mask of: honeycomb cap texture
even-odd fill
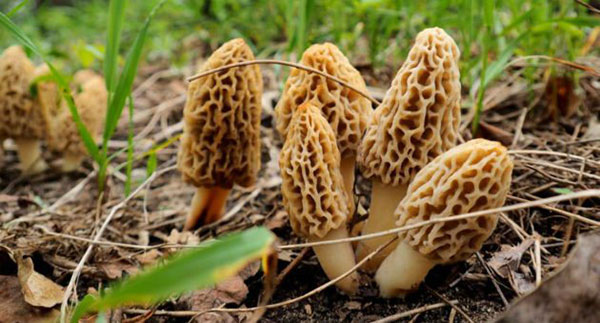
[[[397,226],[403,226],[425,221],[500,207],[504,204],[510,186],[513,164],[507,153],[506,148],[497,142],[480,139],[475,139],[455,147],[439,156],[421,170],[409,186],[406,197],[401,201],[394,215],[398,217]],[[399,233],[399,237],[422,254],[438,263],[448,263],[464,260],[480,249],[484,241],[490,236],[496,225],[498,213],[466,219],[435,223]]]
[[[0,57],[0,138],[6,138],[41,139],[45,136],[46,126],[41,110],[36,108],[30,90],[30,83],[34,79],[35,67],[20,46],[13,46],[6,49]]]
[[[48,136],[51,132],[52,124],[61,111],[61,98],[57,84],[52,80],[46,80],[36,83],[37,95],[34,99],[34,104],[41,112],[46,125],[46,135]],[[50,75],[50,69],[45,63],[36,67],[34,73],[34,79],[38,77]]]
[[[90,70],[80,70],[73,76],[74,101],[82,121],[95,140],[99,139],[103,126],[106,112],[108,96],[103,77]],[[47,138],[48,146],[51,150],[66,153],[86,155],[87,151],[78,131],[75,123],[65,101],[63,101],[60,112],[52,123],[52,130]]]
[[[263,86],[261,73],[257,65],[233,68],[195,80],[189,85],[184,113],[184,131],[178,155],[178,166],[184,181],[199,187],[218,186],[228,188],[236,184],[246,187],[254,185],[260,166],[260,123],[262,90]],[[242,39],[234,39],[224,44],[214,52],[199,70],[200,72],[239,62],[254,60],[253,52]]]
[[[287,139],[281,151],[279,161],[282,180],[281,190],[284,204],[289,215],[291,226],[294,232],[300,236],[307,237],[312,236],[322,238],[332,229],[336,229],[345,224],[348,216],[348,207],[340,167],[340,154],[336,141],[335,134],[331,127],[318,108],[310,104],[304,104],[298,108],[291,122]]]
[[[359,167],[364,176],[368,178],[376,177],[384,184],[396,186],[409,183],[419,170],[434,158],[455,145],[459,133],[461,88],[458,64],[460,53],[453,39],[440,28],[430,28],[419,33],[405,61],[395,77],[380,106],[376,109],[359,148],[358,161]]]
[[[371,102],[354,91],[320,75],[297,69],[292,69],[286,82],[282,96],[275,109],[276,127],[282,137],[286,137],[292,116],[298,107],[304,103],[309,102],[320,109],[334,131],[342,157],[352,156],[356,155],[360,140],[372,113]],[[366,93],[367,91],[365,82],[359,72],[351,65],[349,61],[336,46],[330,43],[312,45],[304,52],[300,64],[307,66],[336,77],[361,90]]]

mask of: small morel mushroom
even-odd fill
[[[401,202],[395,212],[398,227],[499,207],[503,205],[510,186],[513,164],[507,153],[506,148],[499,143],[482,139],[475,139],[453,148],[439,156],[419,172],[408,188],[407,195]],[[432,267],[438,264],[446,264],[465,260],[480,249],[485,240],[489,237],[496,226],[498,214],[490,214],[464,219],[433,223],[405,231],[399,232],[400,242],[396,248],[383,262],[377,272],[375,278],[380,288],[381,295],[385,297],[401,296],[417,288]]]
[[[361,234],[368,234],[388,230],[394,227],[393,213],[399,202],[405,195],[407,187],[417,172],[430,161],[456,144],[460,119],[460,85],[458,63],[460,54],[454,40],[440,28],[430,28],[419,33],[414,44],[386,94],[381,105],[376,110],[363,138],[359,149],[358,160],[362,174],[373,181],[369,216]],[[389,236],[364,240],[360,243],[357,251],[358,259],[362,259],[378,247],[393,239]],[[368,271],[374,271],[389,252],[394,249],[395,244],[391,244],[362,268]]]
[[[0,141],[11,137],[17,144],[20,167],[24,174],[33,174],[41,172],[48,167],[42,158],[40,140],[44,138],[47,128],[47,124],[41,109],[32,96],[30,85],[35,77],[35,67],[26,55],[22,48],[18,46],[13,46],[6,49],[0,58]]]
[[[81,70],[76,73],[73,78],[73,95],[74,101],[82,121],[92,136],[97,140],[101,132],[106,112],[108,96],[104,80],[101,76],[90,70]],[[53,151],[58,152],[63,154],[61,170],[65,172],[70,172],[77,169],[87,154],[86,148],[80,136],[79,132],[65,101],[63,101],[59,112],[53,113],[51,109],[48,109],[50,113],[50,130],[47,137],[48,147]]]
[[[298,107],[291,122],[288,135],[280,154],[279,164],[281,169],[283,202],[289,215],[291,226],[295,233],[306,238],[311,242],[345,238],[349,236],[346,222],[349,214],[346,194],[340,169],[340,155],[334,132],[320,111],[310,103]],[[327,276],[331,279],[338,277],[356,265],[352,245],[347,242],[313,247],[318,260]],[[349,294],[354,294],[358,287],[357,273],[353,273],[339,282],[336,287]]]
[[[185,229],[190,230],[197,226],[217,221],[222,215],[228,195],[234,184],[246,187],[254,185],[260,166],[260,123],[262,86],[262,76],[257,65],[234,68],[195,80],[189,85],[186,104],[184,110],[184,130],[178,155],[178,167],[184,181],[197,187],[185,225]],[[253,52],[242,39],[234,39],[224,44],[212,54],[200,69],[200,72],[239,62],[254,60]]]
[[[308,102],[320,109],[335,133],[341,156],[341,170],[349,200],[349,212],[354,214],[354,196],[353,191],[357,150],[360,143],[360,139],[366,127],[372,111],[371,102],[354,91],[336,82],[317,74],[293,68],[286,82],[281,99],[276,107],[275,112],[278,132],[284,137],[287,135],[292,117],[299,106]],[[365,82],[359,73],[337,47],[330,43],[312,45],[302,55],[301,64],[336,77],[367,93]]]

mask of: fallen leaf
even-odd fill
[[[33,265],[31,258],[24,258],[19,255],[15,254],[18,270],[17,274],[25,301],[29,304],[35,306],[50,308],[62,302],[64,292],[63,288],[44,276],[35,271]]]
[[[172,244],[196,245],[200,244],[199,243],[199,238],[192,232],[188,231],[180,232],[177,229],[173,229],[167,239],[167,243]]]
[[[270,230],[272,230],[284,227],[287,223],[288,221],[288,217],[287,212],[281,210],[277,212],[273,215],[274,216],[268,218],[265,222],[265,226]]]
[[[36,308],[26,303],[21,292],[21,286],[18,277],[12,276],[0,276],[0,300],[0,322],[5,322],[24,323],[28,322],[37,323],[56,322],[60,314],[58,310],[52,309]]]
[[[151,249],[151,250],[135,256],[135,259],[139,261],[142,265],[146,265],[153,264],[164,255],[161,252],[156,249]]]
[[[228,304],[239,304],[245,300],[249,291],[243,279],[239,276],[235,276],[218,284],[213,288],[196,291],[182,297],[182,300],[188,305],[189,309],[196,311],[202,311]],[[196,322],[223,322],[232,323],[237,321],[230,314],[218,312],[209,312],[196,317]]]
[[[499,275],[504,278],[508,278],[509,270],[512,272],[516,271],[520,262],[522,256],[525,251],[535,242],[531,239],[527,239],[529,240],[525,240],[516,246],[502,245],[501,250],[495,253],[492,257],[488,262],[488,265]]]
[[[97,265],[101,271],[105,273],[107,278],[112,279],[117,279],[122,277],[124,272],[130,275],[136,274],[140,269],[136,266],[128,263],[122,262],[116,262],[112,263],[102,263]]]

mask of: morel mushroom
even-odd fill
[[[254,184],[260,167],[260,123],[262,86],[262,76],[257,65],[234,68],[195,80],[189,85],[186,104],[184,110],[184,131],[178,155],[178,166],[184,181],[197,187],[184,229],[192,229],[199,224],[203,225],[217,221],[222,215],[228,194],[235,183],[246,188]],[[201,68],[200,72],[243,61],[255,60],[252,51],[242,39],[237,39],[227,42],[215,51]]]
[[[452,216],[499,207],[503,205],[510,186],[513,164],[508,155],[506,148],[499,143],[481,139],[475,139],[453,148],[439,156],[419,172],[408,188],[407,195],[401,202],[395,212],[398,227],[414,224],[429,220],[442,219]],[[383,262],[377,272],[375,278],[380,288],[381,295],[385,297],[401,296],[417,288],[430,269],[437,264],[446,264],[465,260],[480,249],[485,240],[490,236],[497,223],[498,214],[490,214],[470,218],[433,223],[399,233],[400,243],[396,248]]]
[[[284,138],[287,134],[292,117],[299,106],[308,102],[319,108],[333,129],[341,155],[341,169],[348,198],[350,214],[354,213],[354,196],[353,191],[356,156],[361,137],[366,127],[372,111],[371,102],[352,90],[322,76],[317,74],[293,68],[286,82],[282,97],[276,107],[275,112],[278,131]],[[330,43],[312,45],[304,52],[301,60],[302,64],[336,77],[367,93],[365,82],[359,73],[337,47]]]
[[[394,227],[393,212],[406,193],[407,186],[418,171],[435,157],[454,146],[459,135],[458,130],[460,119],[460,86],[458,63],[459,51],[453,39],[440,28],[430,28],[419,33],[408,57],[398,72],[385,96],[381,105],[377,108],[362,140],[359,150],[358,161],[362,174],[372,180],[372,188],[370,213],[361,234],[368,234],[387,230]],[[358,249],[358,259],[362,259],[378,247],[393,239],[389,235],[378,238],[363,240]],[[362,268],[368,271],[374,271],[389,252],[394,248],[395,244],[391,244]]]
[[[342,177],[339,167],[340,153],[336,143],[335,133],[319,110],[309,102],[298,107],[291,122],[288,135],[280,154],[280,170],[281,168],[283,202],[288,213],[292,228],[295,233],[306,238],[311,242],[345,238],[349,236],[346,222],[349,215],[347,200]],[[312,247],[320,263],[328,278],[333,279],[343,274],[355,265],[354,253],[350,242]],[[337,283],[337,287],[349,294],[354,294],[358,287],[358,275],[354,273]]]
[[[106,112],[108,95],[103,78],[91,70],[81,70],[76,73],[73,78],[73,82],[74,92],[73,96],[75,105],[83,123],[96,141],[101,132]],[[66,106],[64,100],[61,109],[56,116],[51,116],[50,122],[51,126],[47,139],[49,148],[55,152],[59,152],[63,154],[61,170],[65,172],[70,172],[77,169],[87,154],[86,148],[81,138],[76,125],[72,118],[71,112]]]
[[[47,129],[47,125],[40,107],[34,102],[30,88],[30,84],[35,77],[35,67],[20,46],[13,46],[6,49],[0,58],[0,140],[11,138],[16,142],[22,172],[29,175],[41,172],[48,167],[42,157],[40,145],[40,139],[44,138]]]

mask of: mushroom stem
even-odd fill
[[[383,262],[376,273],[375,278],[380,290],[380,295],[387,298],[394,297],[401,297],[418,288],[419,284],[423,281],[430,269],[434,267],[436,263],[421,254],[402,241]]]
[[[356,155],[352,155],[341,159],[340,168],[344,183],[344,186],[349,204],[349,210],[351,216],[353,214],[355,209],[354,196],[355,169]]]
[[[370,209],[370,213],[362,231],[363,235],[394,229],[397,218],[393,215],[400,201],[404,198],[408,185],[392,186],[384,184],[378,180],[373,180]],[[360,261],[380,246],[393,239],[394,235],[385,236],[363,240],[359,245],[357,251],[357,259]],[[398,242],[394,242],[384,249],[369,261],[363,265],[362,269],[368,272],[374,272],[381,263],[386,257],[396,246]]]
[[[353,249],[349,242],[341,243],[317,246],[314,246],[313,249],[317,257],[319,262],[325,273],[330,280],[334,279],[342,275],[356,265]],[[357,292],[358,286],[358,274],[355,272],[338,282],[336,286],[347,294],[353,295]],[[314,237],[308,238],[309,242],[314,242],[338,239],[343,239],[348,237],[348,232],[344,224],[342,227],[332,230],[322,238]]]
[[[25,175],[31,175],[36,174],[42,172],[48,168],[46,163],[42,158],[42,154],[39,141],[36,139],[14,139],[17,146],[20,163],[20,167],[22,171]]]
[[[63,155],[63,163],[61,169],[64,172],[72,172],[78,169],[81,163],[84,158],[84,156],[80,154],[76,154],[68,152]]]
[[[191,230],[197,227],[215,222],[220,219],[224,211],[227,198],[231,189],[216,186],[212,187],[199,187],[196,192],[192,200],[192,204],[184,227],[185,230]]]

